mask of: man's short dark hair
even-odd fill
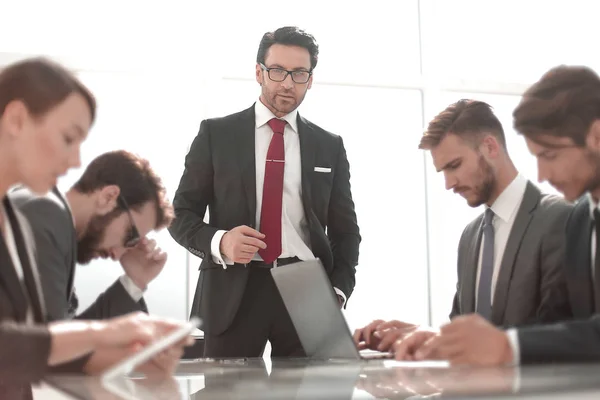
[[[77,191],[84,194],[89,194],[110,185],[115,185],[120,188],[120,192],[129,207],[137,211],[151,200],[155,205],[157,222],[155,229],[159,229],[170,225],[174,215],[172,206],[166,196],[166,191],[160,179],[151,168],[148,161],[124,150],[119,150],[105,153],[97,157],[88,165],[83,174],[72,188]]]
[[[534,84],[524,93],[520,102],[513,113],[515,131],[536,142],[539,135],[548,135],[556,137],[567,137],[572,139],[574,143],[580,146],[584,146],[588,132],[593,122],[600,118],[600,78],[592,69],[581,66],[569,66],[561,65],[550,70],[543,75],[539,81]]]
[[[430,150],[438,146],[441,141],[449,134],[453,134],[475,145],[479,145],[484,135],[489,134],[493,135],[506,150],[506,141],[502,125],[498,119],[494,114],[490,105],[484,102],[470,99],[462,99],[450,105],[440,113],[430,122],[426,131],[424,132],[419,145],[419,149]]]
[[[272,45],[277,44],[301,47],[307,49],[310,55],[311,65],[311,71],[316,67],[318,59],[319,48],[314,37],[298,27],[290,26],[277,29],[273,32],[268,32],[263,35],[258,49],[257,58],[257,63],[265,63],[266,54],[268,50]]]

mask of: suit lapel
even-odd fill
[[[572,312],[576,318],[587,318],[594,313],[593,299],[593,284],[591,270],[591,238],[593,227],[593,222],[590,217],[588,200],[584,199],[577,204],[572,212],[570,228],[566,233],[567,240],[566,251],[566,272],[568,277],[567,281],[569,297],[572,307]]]
[[[255,226],[256,221],[254,221],[256,214],[256,176],[255,153],[255,133],[256,127],[254,105],[240,114],[239,124],[235,127],[236,131],[235,135],[237,146],[237,158],[245,190],[246,196],[248,200],[248,210],[251,220],[251,226]]]
[[[297,120],[301,157],[302,180],[302,197],[305,213],[308,216],[311,209],[312,200],[311,191],[311,179],[315,162],[315,156],[317,149],[317,144],[312,130],[303,118],[298,113]]]
[[[501,263],[495,290],[492,311],[492,322],[497,325],[501,325],[504,317],[510,284],[515,264],[516,257],[525,234],[533,216],[533,212],[539,203],[541,192],[532,184],[528,182],[522,202],[516,216],[508,238]]]
[[[482,234],[483,214],[479,218],[479,223],[476,224],[477,228],[473,235],[472,235],[468,244],[466,259],[466,263],[462,272],[461,298],[462,307],[461,314],[463,314],[475,312],[475,294],[477,270],[478,264]]]
[[[15,213],[9,200],[5,197],[4,204],[11,223],[18,254],[23,271],[25,286],[27,290],[27,294],[31,303],[34,318],[36,322],[44,322],[46,319],[45,305],[41,297],[42,291],[41,284],[34,255],[31,252],[27,242],[35,241],[33,237],[28,237],[26,241],[22,226]]]

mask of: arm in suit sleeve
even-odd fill
[[[349,164],[341,136],[339,142],[338,157],[334,172],[332,191],[328,211],[327,232],[332,249],[334,270],[331,277],[332,285],[342,291],[348,299],[355,287],[355,268],[358,264],[359,246],[361,239],[351,192]]]
[[[450,321],[451,320],[457,316],[460,315],[459,300],[459,285],[457,282],[456,288],[456,292],[453,299],[452,308],[449,317]]]
[[[89,319],[93,320],[100,319],[106,319],[127,314],[131,312],[139,311],[148,312],[144,299],[142,298],[137,302],[125,288],[121,279],[118,279],[104,292],[84,311],[80,314],[76,316],[76,319]]]
[[[461,314],[460,309],[459,294],[460,288],[461,266],[462,260],[461,254],[465,252],[466,248],[463,250],[464,245],[465,247],[464,240],[465,236],[470,225],[467,225],[463,231],[459,240],[457,255],[457,278],[456,291],[455,295],[453,299],[452,308],[449,317],[450,320]]]
[[[562,321],[572,318],[571,310],[568,297],[568,292],[565,274],[565,253],[566,237],[565,230],[567,217],[570,209],[565,205],[557,210],[558,214],[545,234],[542,240],[541,255],[541,260],[540,303],[537,314],[537,322],[544,323]]]
[[[27,218],[33,230],[36,244],[37,261],[49,321],[67,319],[68,303],[67,291],[71,265],[67,257],[72,251],[71,235],[65,234],[71,228],[73,223],[68,214],[61,206],[45,198],[39,198],[24,204],[20,209]]]
[[[532,326],[517,329],[519,351],[521,364],[560,362],[571,362],[600,361],[600,315],[587,320],[580,320],[557,324]]]
[[[196,250],[207,255],[211,255],[211,240],[218,229],[208,225],[203,221],[207,206],[213,197],[213,171],[209,129],[209,122],[205,119],[201,124],[199,132],[193,142],[185,159],[185,168],[173,201],[175,218],[168,229],[172,237],[182,246],[189,250]]]
[[[45,374],[48,368],[48,362],[51,346],[51,336],[49,330],[43,326],[32,326],[3,321],[0,325],[0,369],[2,372],[2,380],[8,382],[17,380],[20,382],[35,382],[40,380]]]

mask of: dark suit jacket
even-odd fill
[[[173,201],[176,217],[169,230],[174,239],[192,253],[203,258],[200,268],[201,272],[193,303],[192,314],[202,317],[204,331],[215,335],[223,332],[230,324],[238,308],[248,278],[248,269],[239,265],[225,269],[213,262],[211,255],[211,239],[218,229],[228,230],[241,225],[255,227],[256,192],[255,171],[255,112],[253,107],[223,118],[204,120],[185,160],[185,169]],[[339,288],[349,299],[355,284],[355,268],[358,262],[360,237],[351,193],[349,165],[341,137],[328,132],[298,115],[298,125],[301,154],[302,182],[302,201],[310,235],[310,245],[316,258],[320,258],[333,286]],[[313,170],[317,167],[331,167],[331,173],[318,173]],[[208,206],[210,218],[209,224],[202,221]]]
[[[529,327],[517,330],[521,362],[524,364],[546,362],[567,362],[600,361],[600,315],[594,313],[594,300],[591,269],[591,236],[592,224],[589,200],[587,195],[578,201],[569,216],[566,226],[566,249],[565,254],[566,294],[569,300],[569,311],[575,320],[553,325]]]
[[[4,204],[10,221],[17,252],[23,272],[23,280],[19,279],[7,246],[3,238],[0,241],[0,394],[2,398],[19,399],[32,399],[30,383],[39,381],[47,372],[57,373],[62,372],[72,373],[82,372],[89,355],[58,366],[49,368],[47,364],[51,346],[51,336],[45,325],[46,310],[36,263],[34,236],[24,216],[5,197]],[[30,310],[34,324],[26,324],[28,308]]]
[[[525,327],[517,330],[519,344],[520,360],[522,364],[561,362],[571,362],[600,361],[600,315],[596,315],[590,319],[570,321],[558,324]]]
[[[591,234],[593,227],[590,212],[589,197],[585,196],[578,201],[568,219],[566,229],[566,255],[565,270],[569,303],[569,311],[575,319],[586,319],[594,314],[594,302],[593,285],[591,269]]]
[[[21,188],[9,194],[12,201],[28,219],[34,233],[37,251],[38,266],[44,294],[48,321],[67,319],[74,315],[69,315],[69,303],[76,300],[73,286],[77,256],[77,238],[72,215],[64,197],[56,189],[44,196],[37,196],[25,188]],[[136,303],[127,292],[118,279],[83,312],[75,317],[79,319],[104,319],[129,313],[135,311],[148,311],[143,299]]]
[[[566,221],[572,207],[562,199],[556,196],[542,194],[532,183],[528,182],[524,196],[513,225],[504,252],[496,285],[492,310],[492,323],[498,326],[508,327],[540,322],[554,322],[570,317],[567,308],[568,300],[565,293],[564,264],[565,230]],[[480,249],[483,218],[483,213],[466,227],[460,239],[458,253],[458,283],[450,318],[463,314],[475,312],[475,293],[477,270]]]
[[[35,322],[41,324],[45,322],[45,308],[41,292],[41,283],[37,272],[34,251],[33,235],[25,219],[6,198],[4,203],[11,225],[13,235],[24,274],[24,285],[16,273],[5,241],[0,235],[0,385],[14,382],[14,378],[25,382],[39,379],[45,371],[50,350],[50,335],[46,328],[35,326],[25,326],[27,308],[30,308]]]

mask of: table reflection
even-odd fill
[[[57,376],[49,378],[49,383],[79,399],[180,399],[193,400],[216,399],[340,399],[411,399],[436,397],[449,398],[478,398],[491,396],[501,398],[534,394],[542,396],[559,392],[571,393],[600,390],[600,365],[563,365],[517,368],[485,368],[451,367],[443,363],[405,363],[393,361],[355,361],[324,362],[305,360],[273,360],[271,365],[257,358],[256,360],[229,360],[225,361],[203,360],[181,364],[174,378],[160,381],[137,377],[117,380],[106,383],[94,378]]]

